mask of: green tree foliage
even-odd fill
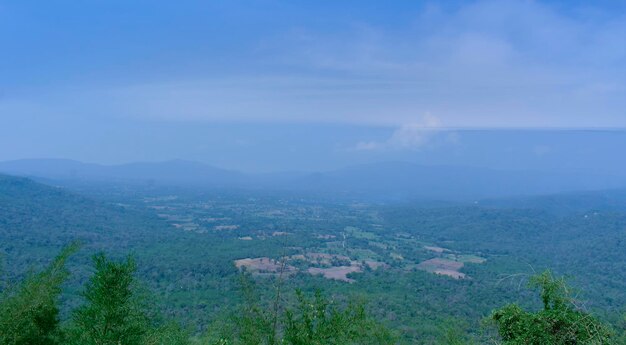
[[[241,275],[241,286],[244,297],[245,303],[238,316],[234,318],[229,337],[234,344],[247,345],[272,345],[277,343],[276,335],[277,327],[276,321],[278,317],[276,309],[272,310],[269,308],[264,308],[258,305],[258,295],[255,294],[254,288],[249,276]]]
[[[181,329],[179,325],[175,323],[170,323],[160,327],[155,327],[148,330],[142,342],[142,345],[186,345],[190,343],[190,338],[189,334],[185,330]]]
[[[91,344],[98,345],[116,345],[121,344],[128,345],[141,344],[148,333],[148,317],[135,293],[135,281],[133,275],[137,267],[131,257],[122,262],[109,261],[102,253],[93,257],[95,272],[87,284],[83,293],[86,304],[74,311],[73,318],[72,341],[76,344],[87,345]]]
[[[626,314],[625,312],[622,316],[620,321],[618,322],[617,329],[621,330],[621,334],[618,334],[618,338],[616,342],[619,344],[626,344]]]
[[[68,337],[71,344],[82,345],[96,344],[101,345],[182,345],[189,344],[189,335],[175,323],[168,323],[160,326],[149,313],[142,297],[138,292],[137,283],[134,277],[136,266],[132,258],[119,262],[112,261],[106,258],[104,254],[98,254],[93,257],[95,272],[86,285],[83,295],[87,303],[74,311]]]
[[[61,286],[68,276],[68,272],[65,266],[66,261],[78,248],[78,244],[72,244],[64,249],[45,270],[38,274],[29,276],[18,286],[6,288],[0,296],[0,345],[47,345],[60,344],[62,335],[59,329],[59,316],[58,299],[61,292]]]
[[[464,330],[469,326],[462,320],[453,318],[442,321],[439,326],[440,331],[440,335],[437,340],[437,344],[454,345],[466,345],[475,344],[474,339]]]
[[[291,345],[304,345],[395,344],[395,337],[386,328],[369,317],[362,303],[352,303],[342,308],[331,302],[318,290],[311,299],[300,290],[296,290],[296,303],[290,307],[279,306],[279,297],[272,307],[262,307],[257,304],[258,297],[254,292],[249,280],[244,278],[243,285],[245,304],[238,314],[230,324],[230,329],[221,332],[221,337],[209,343],[220,345],[276,345],[280,344]],[[282,314],[278,315],[279,310],[285,310]]]
[[[297,308],[285,310],[285,319],[284,343],[294,345],[323,345],[356,344],[392,344],[394,340],[390,333],[383,327],[368,317],[362,304],[351,304],[342,310],[330,302],[317,290],[312,299],[306,297],[299,289],[296,293],[298,301]]]
[[[593,344],[613,344],[610,330],[589,314],[576,308],[570,296],[570,292],[563,278],[554,278],[549,270],[541,274],[531,277],[530,287],[539,289],[544,308],[537,312],[527,312],[516,304],[510,304],[493,312],[490,318],[495,322],[500,337],[504,344],[515,345],[535,345],[551,344],[558,345]]]

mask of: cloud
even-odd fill
[[[284,21],[277,16],[278,23],[268,31],[241,23],[241,42],[233,42],[238,50],[216,49],[210,45],[185,46],[189,61],[172,56],[170,60],[134,70],[90,67],[83,85],[54,85],[18,92],[10,84],[0,85],[10,91],[0,102],[0,108],[13,108],[17,103],[44,110],[49,116],[104,117],[158,121],[211,122],[266,122],[331,123],[401,127],[384,147],[421,147],[428,136],[414,116],[431,111],[450,127],[626,127],[626,44],[626,16],[623,11],[574,5],[561,7],[538,1],[486,1],[461,2],[458,6],[439,3],[405,10],[404,5],[389,6],[393,24],[381,13],[345,15],[327,8],[317,8],[328,15],[322,25],[304,10],[294,14],[294,20]],[[114,81],[90,79],[95,70],[129,75]],[[373,149],[382,143],[361,143],[363,150]],[[10,116],[20,117],[30,109],[16,109]],[[120,56],[114,61],[126,61],[128,57]],[[171,51],[167,49],[153,49],[157,52]]]
[[[433,112],[449,126],[462,127],[571,127],[626,126],[626,119],[620,111],[626,107],[626,51],[621,39],[626,35],[626,17],[604,13],[578,16],[543,3],[528,1],[478,1],[451,8],[432,5],[415,12],[412,20],[398,23],[397,28],[358,19],[341,24],[328,31],[306,23],[272,39],[258,54],[268,59],[265,74],[198,81],[137,85],[116,94],[123,98],[118,104],[127,105],[142,117],[175,120],[275,121],[349,123],[354,124],[403,126],[388,147],[417,147],[425,134],[420,128],[421,123],[413,124],[415,113]],[[286,67],[298,72],[286,75],[273,71]]]
[[[358,151],[405,150],[419,150],[431,144],[434,138],[441,134],[441,123],[439,119],[429,114],[425,114],[419,122],[405,124],[396,129],[386,141],[365,141],[359,142],[354,146],[353,150]],[[448,137],[452,140],[457,140],[456,135]]]
[[[401,23],[392,28],[377,23],[357,22],[338,32],[327,33],[301,28],[286,39],[290,48],[283,56],[283,63],[326,74],[331,73],[356,79],[378,80],[379,88],[363,95],[366,102],[378,93],[392,96],[400,108],[418,112],[433,111],[450,126],[469,127],[569,127],[626,126],[626,120],[621,111],[626,105],[626,46],[621,42],[626,35],[626,16],[623,12],[585,6],[562,7],[535,1],[477,1],[457,6],[432,5],[415,14],[414,20],[406,26]],[[407,123],[398,112],[391,116],[397,124]],[[344,115],[357,121],[360,111]]]

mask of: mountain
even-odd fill
[[[65,181],[69,180],[89,182],[120,182],[153,183],[184,186],[208,186],[215,187],[239,185],[244,178],[243,174],[223,169],[217,168],[197,162],[178,160],[159,162],[141,162],[117,165],[104,165],[85,163],[63,159],[27,159],[4,162],[0,162],[0,172],[16,175]]]
[[[50,238],[57,238],[59,246],[75,239],[85,240],[89,242],[102,236],[120,236],[125,239],[129,234],[127,229],[133,229],[134,234],[147,235],[155,235],[153,226],[162,226],[161,222],[151,214],[129,207],[96,200],[74,193],[63,188],[46,185],[27,178],[4,175],[0,174],[0,239],[10,241],[6,236],[16,236],[22,239],[32,237],[31,245],[43,241],[49,244]]]
[[[101,250],[109,252],[121,252],[165,240],[169,234],[167,226],[153,214],[143,210],[100,201],[85,197],[62,188],[42,184],[27,178],[4,175],[0,174],[0,244],[0,256],[5,260],[8,275],[27,272],[29,267],[41,264],[57,253],[62,247],[74,241],[80,241],[82,249],[78,261],[87,267],[89,260],[88,254]]]
[[[341,194],[357,194],[389,199],[428,198],[458,199],[496,197],[519,195],[536,195],[558,193],[568,191],[581,191],[617,188],[626,186],[626,178],[577,173],[563,173],[528,171],[510,171],[471,167],[447,166],[427,166],[404,162],[386,162],[355,166],[330,172],[313,174],[299,180],[299,188],[320,191],[334,191]]]
[[[354,166],[332,171],[312,173],[281,173],[249,174],[217,168],[200,163],[180,160],[136,163],[109,166],[66,160],[45,159],[41,160],[20,160],[0,163],[0,172],[18,175],[49,179],[62,183],[74,182],[143,183],[165,186],[204,188],[229,188],[281,190],[337,197],[357,197],[380,200],[430,199],[460,200],[513,196],[528,196],[577,191],[591,191],[626,187],[626,177],[580,173],[498,170],[486,168],[442,165],[436,166],[421,165],[407,162],[385,162]]]
[[[579,213],[593,213],[599,211],[618,212],[622,212],[626,211],[626,189],[616,189],[596,191],[570,192],[556,194],[546,195],[489,199],[482,200],[478,203],[484,207],[508,208],[527,209],[539,209],[562,215],[562,214]]]

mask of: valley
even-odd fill
[[[26,179],[6,177],[0,182],[0,249],[6,260],[9,276],[20,277],[31,267],[47,260],[65,244],[78,239],[83,247],[70,264],[71,274],[63,304],[67,308],[81,304],[78,286],[89,273],[87,267],[93,254],[103,250],[118,259],[132,254],[138,262],[138,277],[153,293],[160,310],[170,317],[179,319],[199,333],[210,331],[210,325],[226,321],[242,302],[240,277],[243,273],[251,278],[262,300],[271,301],[277,286],[281,286],[282,296],[287,306],[294,302],[296,288],[311,292],[319,288],[341,304],[356,298],[364,301],[374,317],[398,332],[407,343],[430,343],[442,335],[442,326],[453,320],[466,334],[481,335],[481,320],[497,307],[513,301],[531,308],[538,307],[523,289],[529,276],[546,268],[571,277],[571,284],[583,291],[578,297],[585,307],[617,326],[626,304],[623,262],[626,251],[626,213],[616,211],[614,207],[546,209],[542,198],[524,202],[524,208],[512,207],[509,200],[500,206],[491,200],[489,206],[453,203],[381,203],[259,191],[190,190],[139,186],[135,188],[99,187],[80,191],[48,186]],[[551,196],[551,205],[569,205],[568,200],[579,200],[577,195]],[[623,194],[617,190],[612,200],[616,203]]]

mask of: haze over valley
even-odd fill
[[[626,344],[626,51],[626,6],[618,1],[342,1],[320,2],[283,1],[173,2],[158,1],[54,2],[0,2],[0,88],[0,345],[373,345],[420,344],[585,345]]]

